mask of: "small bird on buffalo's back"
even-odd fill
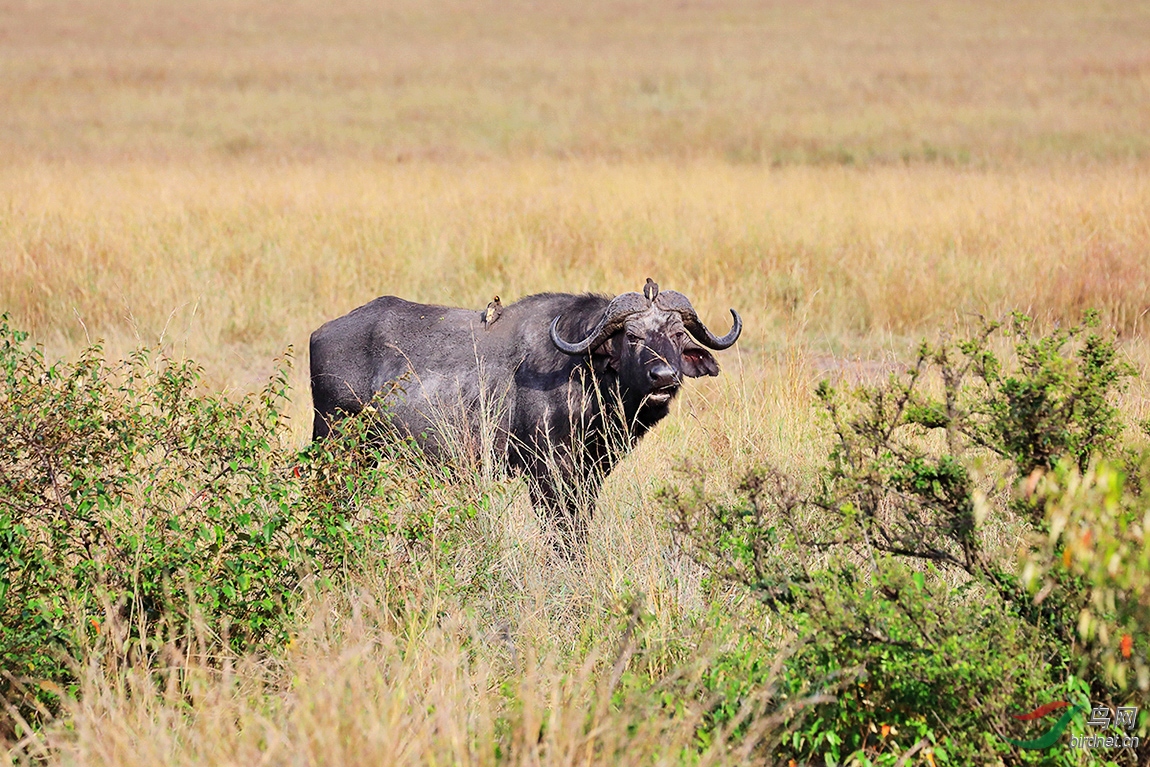
[[[483,312],[483,316],[482,320],[486,329],[490,329],[491,325],[498,320],[502,312],[502,307],[500,297],[496,295]]]

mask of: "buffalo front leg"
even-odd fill
[[[601,481],[597,477],[583,478],[573,476],[566,472],[560,473],[549,471],[540,476],[534,475],[528,477],[531,499],[540,522],[557,552],[567,559],[576,559],[585,556],[590,521]]]

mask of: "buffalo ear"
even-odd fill
[[[689,377],[696,378],[706,375],[715,376],[719,375],[719,365],[709,351],[699,346],[689,345],[682,351],[682,368],[683,374]]]
[[[601,372],[608,369],[618,372],[621,363],[620,352],[622,345],[618,334],[614,334],[593,350],[592,355],[593,366],[595,370]]]

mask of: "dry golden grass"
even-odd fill
[[[27,750],[57,763],[78,765],[165,764],[247,765],[610,764],[629,761],[628,750],[638,744],[644,751],[629,754],[651,764],[680,764],[683,752],[695,750],[694,736],[702,709],[670,711],[656,705],[607,707],[606,700],[621,687],[621,672],[636,650],[634,636],[626,631],[572,657],[538,656],[530,645],[521,654],[509,637],[452,612],[416,625],[395,619],[394,608],[362,592],[312,605],[312,619],[276,665],[248,660],[221,665],[198,648],[180,653],[165,650],[152,663],[107,664],[107,656],[95,652],[82,672],[86,693],[73,709],[70,731],[51,731]],[[748,744],[727,742],[722,734],[698,756],[699,765],[746,764]],[[694,663],[679,670],[679,684],[696,684]]]
[[[326,163],[264,165],[233,161],[198,167],[181,164],[20,164],[0,169],[0,304],[58,351],[67,350],[91,335],[126,342],[164,340],[206,364],[213,381],[222,386],[252,388],[287,344],[305,351],[308,334],[321,323],[381,294],[480,308],[496,293],[508,300],[542,290],[634,291],[648,275],[691,296],[710,323],[723,326],[729,305],[743,312],[748,326],[737,352],[756,369],[800,342],[822,352],[849,352],[859,345],[896,347],[975,312],[993,316],[1018,308],[1047,321],[1071,321],[1092,306],[1132,340],[1146,332],[1150,292],[1150,176],[1142,165],[976,171],[930,166],[868,169],[732,166],[716,162],[599,164],[533,161],[413,165]],[[307,432],[307,402],[301,397],[299,434]],[[295,381],[303,388],[307,365],[300,364]]]
[[[961,162],[1144,157],[1149,149],[1150,8],[1139,2],[900,2],[682,1],[502,2],[457,0],[257,4],[246,0],[203,0],[175,5],[138,0],[63,0],[50,3],[9,3],[0,8],[0,103],[5,104],[0,154],[73,158],[198,156],[440,158],[541,155],[599,157],[720,157],[738,161],[857,162],[921,159]]]
[[[1122,334],[1125,352],[1146,367],[1150,297],[1150,6],[1143,3],[653,3],[256,3],[234,0],[174,4],[72,1],[0,5],[0,308],[59,356],[101,337],[115,355],[143,340],[203,362],[208,386],[244,391],[257,387],[285,346],[295,345],[295,438],[302,445],[310,432],[305,343],[314,327],[380,294],[480,308],[497,292],[505,302],[539,290],[635,291],[647,276],[690,295],[706,321],[725,330],[730,305],[742,312],[747,329],[716,380],[692,382],[669,418],[607,482],[585,565],[556,563],[522,494],[507,496],[475,523],[499,555],[490,574],[464,555],[455,576],[498,583],[473,604],[446,604],[443,624],[396,619],[378,582],[312,605],[313,622],[283,659],[243,660],[220,676],[195,658],[173,661],[189,686],[164,696],[144,670],[91,667],[68,724],[47,734],[54,762],[73,764],[269,764],[494,763],[496,743],[518,764],[611,763],[618,747],[633,761],[671,759],[691,737],[692,718],[672,722],[651,711],[622,711],[591,738],[583,728],[620,647],[615,602],[640,591],[654,616],[648,639],[699,647],[722,638],[680,633],[709,609],[698,569],[672,550],[653,492],[684,455],[708,468],[719,485],[757,460],[800,470],[825,452],[808,393],[820,376],[880,373],[918,338],[970,317],[1022,309],[1047,322],[1069,322],[1093,306]],[[1146,383],[1135,384],[1123,403],[1134,418],[1150,416]],[[703,760],[739,761],[718,747]],[[538,741],[541,718],[555,722]]]

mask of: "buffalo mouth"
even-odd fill
[[[646,401],[650,404],[662,405],[670,402],[677,392],[679,387],[675,385],[664,386],[653,390],[646,395]]]

